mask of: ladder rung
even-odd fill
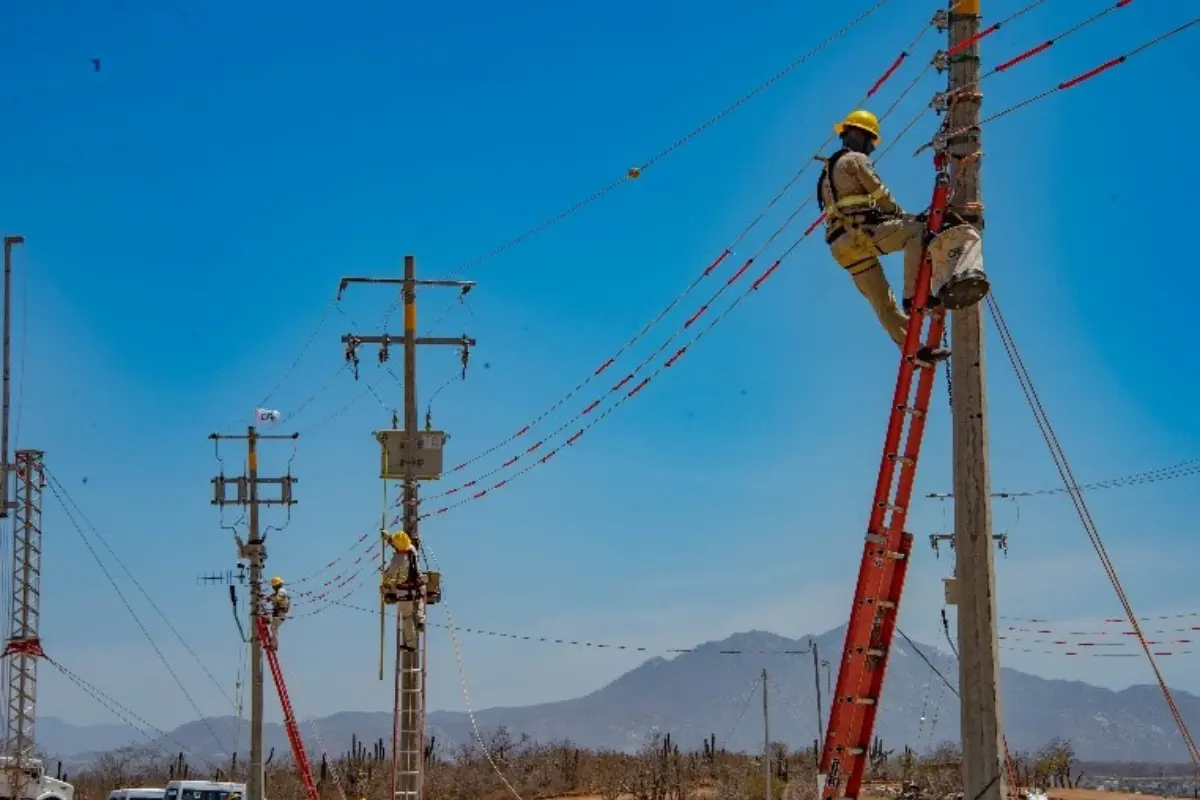
[[[894,609],[897,605],[895,601],[885,600],[877,600],[875,603],[876,606],[883,609]]]
[[[876,699],[869,697],[860,697],[852,699],[855,704],[866,705],[876,705]]]
[[[895,455],[889,455],[889,459],[896,463],[911,466],[915,464],[916,460],[910,457]]]
[[[892,560],[902,560],[906,558],[906,555],[903,553],[895,551],[889,551],[885,553],[886,557]]]
[[[896,408],[903,413],[911,414],[917,417],[924,417],[927,411],[911,406],[901,405]]]
[[[852,747],[848,748],[845,748],[845,751],[849,753],[849,755],[854,756],[860,756],[866,753],[865,748],[859,747]]]
[[[898,504],[888,503],[880,503],[877,507],[881,508],[888,511],[900,511],[904,510],[904,506]]]
[[[875,657],[882,657],[886,651],[882,649],[867,649],[867,655]]]

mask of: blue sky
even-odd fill
[[[230,694],[242,653],[222,589],[196,585],[197,573],[232,567],[234,549],[208,497],[216,464],[208,433],[239,430],[298,353],[346,274],[395,274],[409,252],[425,277],[441,276],[589,194],[668,145],[868,7],[616,1],[584,12],[571,4],[348,5],[111,0],[86,6],[56,1],[5,7],[9,44],[0,54],[1,143],[6,154],[0,221],[29,239],[16,266],[17,445],[46,449],[49,467]],[[895,351],[815,236],[691,353],[549,465],[425,525],[423,536],[444,567],[448,605],[462,627],[678,648],[755,627],[795,636],[840,625],[847,615],[895,370]],[[1191,31],[1088,83],[997,121],[984,132],[988,267],[1011,326],[1081,481],[1153,469],[1200,454],[1187,299],[1200,288],[1186,254],[1156,250],[1177,237],[1142,228],[1148,209],[1193,210],[1191,160],[1170,161],[1160,126],[1190,132],[1200,120],[1178,91],[1197,66]],[[933,6],[895,0],[841,40],[681,149],[593,205],[470,272],[480,285],[438,328],[479,338],[467,382],[449,385],[433,406],[435,422],[453,433],[450,459],[474,457],[535,417],[619,348],[727,246],[930,17]],[[299,447],[264,445],[263,472],[295,471],[299,502],[288,528],[270,539],[271,571],[293,579],[317,570],[378,525],[381,503],[372,430],[386,426],[401,389],[392,379],[328,423],[318,424],[364,392],[340,367],[342,333],[371,330],[391,301],[385,289],[353,288],[271,401],[303,435]],[[48,494],[42,629],[47,652],[157,725],[168,728],[195,715]],[[998,504],[995,527],[1013,535],[998,575],[1001,613],[1065,621],[1114,617],[1120,608],[1065,497]],[[1195,609],[1188,498],[1196,477],[1093,494],[1092,506],[1136,609],[1145,614]],[[391,707],[389,684],[376,681],[377,618],[337,607],[289,623],[286,658],[299,714]],[[641,661],[638,656],[462,635],[463,661],[475,705],[517,704],[583,694]],[[1136,2],[984,86],[988,113],[1010,106],[1185,21],[1176,6]],[[1053,487],[1057,477],[992,332],[989,352],[995,488]],[[629,370],[682,323],[809,193],[812,170],[710,279],[626,356]],[[993,65],[1073,25],[1103,4],[1046,4],[986,40],[984,62]],[[922,546],[911,571],[902,624],[912,637],[938,642],[941,583],[950,563]],[[1004,655],[1011,667],[1119,686],[1151,680],[1143,661]],[[131,584],[122,588],[205,714],[230,708]],[[908,156],[935,124],[929,115],[880,167],[902,202],[915,209],[929,202],[930,162]],[[109,714],[45,667],[41,710],[79,723],[109,721]],[[949,490],[948,418],[940,393],[917,491]],[[432,639],[431,705],[459,709],[463,700],[447,635]],[[421,353],[422,399],[456,373],[454,352]],[[886,124],[885,138],[918,112],[942,83],[929,74]],[[934,52],[931,33],[880,95],[889,104]],[[548,434],[612,383],[600,379],[536,430]],[[944,528],[942,506],[923,500],[911,526],[921,537]],[[1194,655],[1164,665],[1173,684],[1200,692]],[[435,322],[454,297],[422,294],[422,323]],[[753,272],[816,215],[809,207]],[[508,447],[475,465],[486,471],[520,451]],[[1001,19],[1021,4],[988,2],[988,19]],[[241,463],[233,447],[221,451],[232,473]],[[379,378],[367,352],[362,381]],[[352,601],[371,604],[369,584]]]

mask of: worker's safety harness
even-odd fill
[[[290,610],[290,598],[286,593],[274,592],[269,599],[272,604],[273,612],[275,616],[286,616]]]
[[[861,226],[878,224],[894,217],[877,208],[877,203],[888,191],[883,185],[873,193],[839,197],[833,178],[834,171],[839,160],[852,151],[847,148],[842,148],[829,157],[817,183],[818,206],[826,216],[826,228],[825,241],[828,246],[849,232],[858,230]],[[853,276],[866,271],[877,264],[876,255],[870,256],[844,268]],[[879,252],[870,237],[866,235],[867,240],[878,256]],[[823,189],[827,192],[833,203],[826,204]]]

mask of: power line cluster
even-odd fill
[[[225,699],[236,709],[236,704],[186,640],[173,625],[154,599],[116,554],[106,540],[88,520],[67,492],[65,488],[49,469],[45,469],[51,493],[59,503],[68,522],[74,530],[116,593],[122,604],[156,654],[178,688],[219,748],[225,747],[192,695],[187,689],[167,657],[159,647],[92,543],[92,538],[100,543],[123,572],[130,583],[139,591],[186,651],[196,662]],[[80,522],[89,530],[86,534]]]
[[[475,489],[463,498],[423,514],[422,518],[445,513],[453,508],[484,497],[547,462],[564,448],[575,444],[589,430],[642,390],[655,378],[675,364],[702,338],[724,319],[754,291],[760,287],[816,228],[821,219],[814,222],[746,286],[734,298],[721,312],[709,314],[710,307],[747,274],[756,261],[794,221],[809,202],[810,198],[802,202],[766,240],[752,256],[746,260],[696,309],[694,313],[645,359],[616,383],[551,433],[507,459],[499,466],[438,495],[430,496],[427,500],[442,498]],[[626,182],[640,177],[644,171],[686,144],[799,67],[817,53],[839,39],[890,1],[881,0],[842,29],[697,127],[618,179],[607,184],[554,216],[459,267],[453,274],[457,274],[474,268],[581,210]],[[712,275],[790,190],[810,165],[810,161],[795,173],[721,253],[674,299],[611,357],[582,380],[564,396],[514,434],[455,467],[453,473],[470,466],[520,440],[546,418],[553,414],[604,373],[636,345],[707,278]],[[98,541],[167,625],[169,629],[231,705],[237,705],[163,613],[149,593],[144,589],[70,497],[61,483],[48,471],[52,495],[58,500],[70,524],[80,537],[100,568],[174,680],[180,690],[219,746],[223,746],[168,660],[155,643],[115,579],[92,544],[91,539]],[[1200,473],[1200,460],[1190,460],[1161,469],[1084,485],[1075,485],[1064,460],[1056,458],[1064,471],[1065,488],[1006,493],[1000,496],[1020,497],[1068,493],[1079,510],[1092,541],[1129,616],[1121,622],[1129,622],[1133,628],[1128,633],[1138,638],[1147,656],[1170,654],[1166,652],[1152,652],[1151,645],[1162,644],[1146,639],[1138,621],[1149,619],[1164,619],[1181,615],[1146,618],[1135,617],[1125,597],[1082,499],[1081,491],[1114,488],[1174,479]],[[358,551],[360,546],[370,535],[363,535],[341,556],[328,563],[318,571],[299,580],[296,584],[314,583],[314,587],[295,593],[309,603],[324,602],[312,614],[336,604],[372,613],[377,611],[354,606],[331,596],[349,585],[366,572],[366,578],[375,579],[374,570],[368,570],[367,553],[360,554],[350,565],[352,570],[347,577],[341,573],[317,583],[316,578]],[[1059,92],[1078,85],[1109,70],[1136,55],[1194,26],[1200,19],[1196,18],[1156,37],[1135,48],[1053,88],[987,117],[980,124],[989,123]],[[463,632],[522,641],[639,652],[682,653],[695,652],[697,648],[673,649],[655,649],[639,646],[600,643],[583,640],[532,636],[474,629],[462,628]],[[134,727],[142,731],[151,730],[166,738],[165,734],[52,659],[46,659],[66,677]],[[985,74],[983,78],[1009,70],[1049,48],[1057,42],[1093,23],[1113,11],[1129,4],[1132,0],[1122,0],[1113,6],[1090,17],[1054,37],[1024,51]],[[334,310],[346,313],[336,301],[327,307],[295,359],[260,402],[260,406],[265,406],[291,376],[305,357]],[[881,76],[867,91],[866,98],[874,97],[898,70],[915,44],[928,29],[923,27],[920,35],[893,60]],[[1002,328],[1002,339],[1018,373],[1028,379],[994,298],[989,298],[992,310]],[[308,409],[317,397],[323,395],[346,369],[345,363],[315,392],[295,408],[291,415],[298,415]],[[375,391],[376,382],[368,385],[355,400],[318,424],[322,425],[339,415],[369,394],[374,394],[384,408],[389,407]],[[1158,674],[1160,684],[1176,716],[1194,757],[1200,760],[1200,755],[1177,712],[1165,683]],[[694,327],[707,313],[709,321],[705,327],[699,328],[690,340],[672,351],[672,346],[679,337]],[[809,651],[754,651],[720,650],[722,654],[798,655]],[[957,691],[907,636],[899,631],[915,651],[957,696]],[[1023,14],[1045,0],[1038,0],[1025,8],[980,33],[979,38],[990,34],[1006,22]],[[491,482],[481,489],[485,481],[511,468],[517,471],[498,482]],[[548,450],[542,449],[552,440],[577,427],[563,442]],[[648,375],[637,381],[638,376],[657,358],[669,353]],[[1046,640],[1034,639],[1029,644],[1066,645],[1067,640]],[[1111,645],[1089,642],[1073,642],[1074,647],[1098,647]],[[928,71],[927,67],[900,95],[901,99]],[[1040,406],[1030,383],[1027,391],[1032,405]],[[1044,430],[1049,441],[1054,438],[1047,421]],[[900,132],[902,137],[915,124],[915,120]],[[939,134],[947,137],[963,131],[950,131]],[[611,400],[615,401],[605,409],[599,412],[600,407]],[[888,110],[889,115],[899,102],[899,97]],[[1017,632],[1043,632],[1013,628]],[[828,138],[818,149],[818,154],[828,143]],[[1191,643],[1181,639],[1171,643]],[[346,596],[355,592],[356,584]],[[1199,626],[1186,630],[1200,630]],[[387,375],[381,374],[380,381]]]
[[[482,498],[507,485],[517,478],[547,463],[565,447],[574,444],[590,428],[643,388],[649,381],[649,377],[634,385],[632,381],[653,358],[666,350],[678,335],[692,325],[729,285],[728,281],[647,359],[603,394],[552,433],[505,460],[501,465],[444,492],[426,497],[427,501],[474,489],[468,496],[423,515],[428,516],[445,513],[451,509]],[[509,437],[456,466],[452,472],[461,470],[522,437],[556,411],[614,363],[653,328],[732,252],[734,246],[744,238],[789,189],[807,166],[794,175],[726,250],[637,334],[563,397]],[[1191,461],[1168,468],[1091,484],[1088,489],[1112,488],[1188,476],[1200,470],[1200,461]],[[567,430],[597,409],[605,398],[615,395],[622,390],[626,392],[615,405],[576,431],[558,447],[545,451],[545,444]],[[928,28],[924,29],[900,54],[868,91],[868,97],[874,94],[892,75]],[[1106,10],[1093,15],[1052,38],[1050,42],[1059,41],[1129,3],[1120,2]],[[1036,1],[981,32],[979,38],[988,35],[1040,4]],[[481,482],[524,461],[526,466],[508,477],[480,487]],[[983,77],[1007,70],[1037,53],[1026,52],[1011,59]],[[1019,493],[1000,493],[1005,497],[1013,497],[1063,493],[1061,488]],[[696,340],[674,352],[651,377],[673,364]],[[743,266],[733,277],[740,277],[747,265]],[[1030,50],[1044,51],[1047,47],[1040,45]],[[828,138],[818,152],[828,143]]]
[[[565,447],[573,445],[598,422],[644,388],[652,378],[675,363],[705,334],[742,301],[749,290],[740,296],[706,328],[690,342],[674,351],[653,374],[637,383],[632,381],[656,357],[662,354],[679,335],[692,326],[748,267],[767,245],[754,255],[722,286],[677,330],[656,350],[633,370],[549,435],[511,455],[499,465],[442,493],[426,497],[428,501],[471,490],[469,495],[423,514],[422,518],[442,514],[475,500],[479,500],[504,487],[531,471],[547,463]],[[730,246],[657,315],[611,357],[571,389],[567,394],[510,436],[456,466],[451,472],[462,470],[523,437],[577,394],[593,380],[601,375],[657,325],[714,270],[732,252],[734,247],[754,228],[786,193],[812,162],[807,162],[747,225]],[[1047,49],[1052,45],[1094,23],[1113,11],[1129,4],[1129,0],[1123,0],[1105,10],[1094,14],[1048,40],[1005,61],[996,69],[986,74],[984,78],[1006,71]],[[895,73],[910,51],[929,28],[925,27],[907,48],[902,51],[868,90],[866,98],[873,96]],[[548,442],[565,433],[595,411],[608,398],[622,393],[614,405],[574,431],[565,441],[550,449],[545,448]],[[1190,27],[1197,19],[1162,35],[1108,64],[1112,66]],[[750,288],[755,290],[819,223],[819,218]],[[1038,0],[979,33],[978,38],[983,38],[1040,4]],[[804,202],[767,241],[769,245],[791,222],[808,201]],[[1074,86],[1104,70],[1095,70],[1067,84]],[[506,478],[486,483],[491,478],[513,468],[518,469]],[[865,15],[820,46],[825,46],[863,19]],[[1019,108],[1022,104],[983,120],[991,121]],[[894,139],[889,149],[907,132],[911,124]],[[934,107],[944,106],[946,98],[935,99]],[[751,96],[769,85],[776,78],[752,92]],[[817,150],[818,154],[828,143],[828,139]],[[1180,471],[1175,477],[1193,473]],[[713,121],[727,114],[728,110],[716,117]],[[792,66],[798,66],[806,56]],[[879,158],[888,154],[886,149]],[[917,118],[927,112],[925,108]]]

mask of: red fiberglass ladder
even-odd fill
[[[939,348],[945,324],[945,308],[929,308],[931,267],[927,246],[921,260],[909,325],[898,376],[851,614],[818,775],[818,788],[822,800],[857,798],[865,770],[914,536],[904,530],[937,365],[917,361],[916,352],[923,346]],[[942,229],[950,186],[943,159],[934,160],[938,171],[926,228],[927,240]]]
[[[285,726],[302,784],[308,800],[319,800],[319,794],[312,775],[311,766],[294,715],[290,699],[279,662],[277,650],[272,642],[267,621],[264,617],[258,616],[256,622],[259,638],[263,644],[270,670],[277,689],[284,717]]]

